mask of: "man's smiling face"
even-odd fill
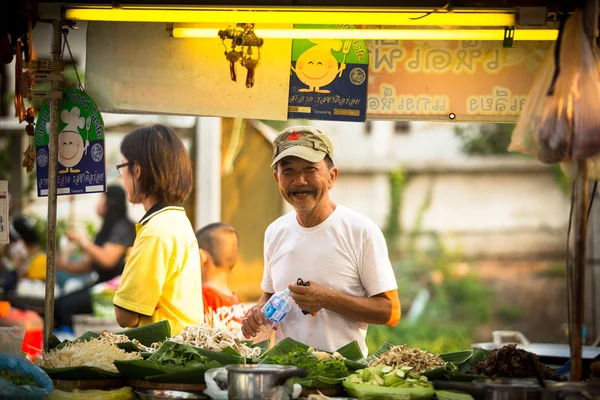
[[[275,179],[278,183],[280,192],[284,199],[298,212],[309,212],[315,209],[324,198],[328,197],[328,192],[333,186],[335,175],[324,160],[316,163],[312,163],[303,159],[296,157],[286,157],[279,161],[274,172]]]

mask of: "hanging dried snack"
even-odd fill
[[[27,173],[30,173],[33,169],[35,165],[35,158],[36,156],[35,149],[32,143],[30,143],[23,155],[22,167],[24,167],[25,168]]]
[[[218,35],[222,41],[225,51],[224,53],[227,61],[229,61],[230,75],[232,81],[237,81],[236,64],[238,62],[247,69],[246,81],[245,83],[247,88],[253,87],[255,79],[255,71],[260,59],[260,47],[262,47],[264,40],[256,35],[254,31],[254,24],[245,24],[241,23],[232,28],[230,27],[224,30],[219,30]],[[229,46],[225,43],[226,39],[231,41]],[[256,58],[252,54],[257,54]]]

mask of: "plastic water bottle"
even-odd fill
[[[274,293],[269,300],[262,308],[261,311],[262,320],[261,331],[258,333],[253,342],[257,343],[268,339],[274,327],[280,323],[291,309],[293,300],[288,288],[283,291]]]

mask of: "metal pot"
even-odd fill
[[[487,379],[483,380],[477,380],[470,383],[438,381],[434,381],[433,385],[436,390],[451,390],[460,391],[471,395],[477,400],[543,400],[544,389],[538,385],[535,381],[515,379]]]
[[[242,364],[240,365],[230,365],[226,366],[228,373],[228,392],[229,400],[286,400],[292,398],[293,384],[291,378],[298,377],[307,377],[308,371],[291,366],[266,364]]]

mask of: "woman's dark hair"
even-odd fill
[[[127,195],[124,189],[119,186],[112,185],[107,187],[107,190],[105,194],[106,200],[106,214],[104,215],[101,227],[96,237],[96,241],[100,243],[104,243],[110,234],[112,228],[118,221],[125,220],[129,222],[127,215]]]
[[[39,237],[35,229],[36,221],[33,217],[25,216],[21,215],[16,217],[11,221],[11,225],[9,231],[12,231],[12,237],[16,239],[21,239],[27,244],[40,244]]]
[[[181,205],[190,194],[193,184],[193,177],[190,158],[181,139],[169,128],[163,125],[158,124],[151,126],[139,128],[126,135],[121,144],[121,154],[131,163],[128,167],[131,174],[133,171],[133,163],[138,164],[142,170],[139,180],[134,182],[134,202],[141,201],[140,197],[148,197],[152,196],[160,203],[175,205]]]

